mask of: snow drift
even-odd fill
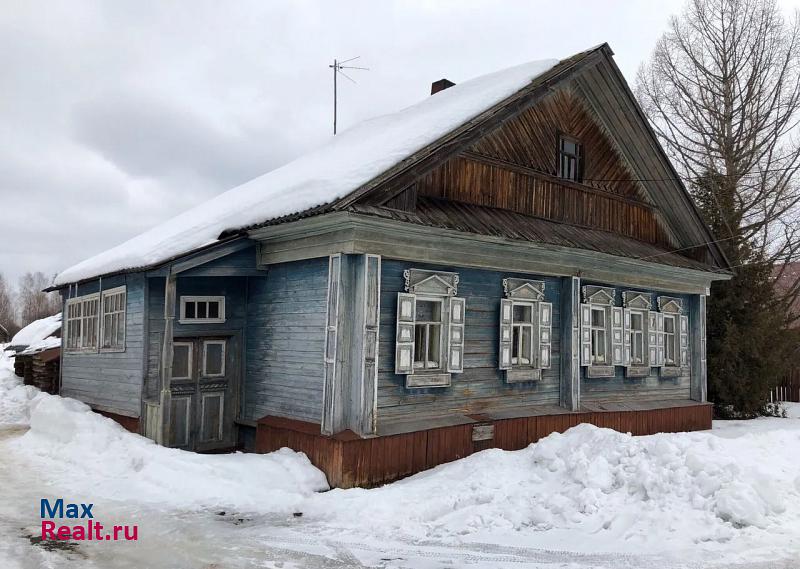
[[[11,339],[10,346],[15,347],[28,346],[45,340],[61,329],[62,321],[62,315],[60,313],[53,316],[37,320],[24,327]]]

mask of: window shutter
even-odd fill
[[[648,311],[648,318],[647,341],[648,365],[652,367],[658,365],[658,334],[657,321],[658,313],[654,311]]]
[[[513,324],[513,302],[508,299],[501,299],[500,312],[499,351],[499,369],[504,370],[510,370],[512,366],[512,356]]]
[[[580,307],[581,320],[580,333],[580,339],[581,349],[580,354],[581,366],[589,366],[591,363],[591,306],[588,304],[581,304]]]
[[[551,342],[552,320],[552,304],[545,302],[538,302],[538,316],[539,332],[538,337],[539,351],[539,363],[538,367],[541,369],[549,369],[551,366]]]
[[[395,374],[413,374],[414,353],[415,317],[415,294],[398,293],[397,308],[396,341]]]
[[[612,365],[624,365],[624,343],[623,309],[620,307],[611,307],[611,343]]]
[[[623,317],[623,342],[624,348],[623,361],[623,365],[630,366],[632,358],[631,355],[631,338],[630,334],[631,328],[631,310],[625,307]]]
[[[464,324],[465,320],[465,299],[452,297],[450,299],[450,311],[448,343],[448,361],[447,368],[450,373],[463,373]]]
[[[688,331],[689,325],[688,320],[688,316],[682,315],[680,317],[680,366],[688,366]]]
[[[664,325],[664,317],[663,313],[656,313],[657,327],[657,366],[665,366],[665,348]]]

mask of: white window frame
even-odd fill
[[[415,298],[415,305],[414,314],[418,314],[417,306],[419,302],[431,302],[439,304],[439,321],[420,321],[415,318],[414,324],[415,332],[415,344],[419,326],[425,326],[425,340],[429,339],[431,325],[439,325],[439,352],[438,365],[434,366],[428,366],[430,359],[426,356],[422,362],[423,366],[417,366],[417,359],[418,355],[415,347],[412,365],[415,373],[432,372],[437,372],[445,370],[445,361],[444,346],[446,314],[445,305],[445,297],[423,296],[420,295]],[[427,352],[429,349],[429,342],[425,341],[425,346]]]
[[[522,301],[512,300],[512,348],[511,361],[512,369],[528,368],[532,368],[536,367],[537,357],[535,346],[538,342],[538,304],[531,301]],[[519,357],[515,358],[513,354],[515,349],[521,352],[522,338],[522,331],[525,327],[530,329],[530,347],[528,357],[528,363],[519,362]],[[514,316],[514,310],[518,305],[530,308],[531,318],[530,322],[518,323]],[[515,333],[518,328],[520,330],[519,337],[519,346],[515,346]]]
[[[224,377],[226,374],[226,358],[227,340],[221,339],[216,339],[212,340],[203,340],[202,361],[202,377],[206,378],[219,377]],[[221,355],[221,373],[215,374],[209,374],[207,371],[207,347],[212,344],[217,344],[222,346]]]
[[[93,293],[68,299],[65,305],[66,318],[64,321],[66,330],[64,348],[66,353],[97,353],[101,335],[100,326],[101,302],[100,293]],[[95,341],[93,346],[84,345],[84,323],[92,319],[92,317],[85,317],[85,305],[94,301],[98,301],[97,312],[94,316],[95,324]],[[71,334],[76,322],[78,327],[78,346],[70,346],[69,342]],[[75,318],[69,318],[70,307],[80,304],[80,309],[81,315]]]
[[[647,365],[648,355],[648,344],[645,330],[648,317],[648,311],[637,309],[630,309],[630,327],[628,331],[630,338],[630,362],[628,362],[628,367],[643,367]],[[637,341],[641,347],[641,359],[637,362],[634,357]],[[641,320],[641,329],[633,329],[634,316],[638,316]]]
[[[194,351],[194,347],[195,343],[188,341],[177,341],[173,343],[173,363],[174,361],[174,348],[177,346],[188,346],[188,359],[187,366],[188,376],[180,376],[182,377],[171,376],[171,379],[180,380],[188,380],[193,379]],[[174,368],[174,362],[172,367]]]
[[[664,323],[664,367],[681,367],[680,356],[680,348],[679,344],[680,336],[680,315],[677,313],[663,313]],[[670,319],[673,323],[673,330],[670,334],[667,329],[666,323]],[[673,357],[671,361],[668,356],[670,347],[672,349]]]
[[[225,306],[225,296],[180,296],[180,312],[179,323],[184,324],[201,324],[224,323],[226,319]],[[219,302],[219,318],[186,318],[186,303],[192,303],[203,302]],[[196,315],[196,306],[195,313]]]
[[[127,299],[127,290],[125,285],[102,291],[100,299],[99,315],[100,321],[99,337],[98,342],[99,351],[104,353],[113,352],[124,352],[126,348]],[[115,296],[117,295],[123,295],[124,299],[121,311],[115,311],[109,314],[118,316],[121,321],[121,328],[122,336],[121,345],[104,347],[106,319],[105,302],[107,297]]]
[[[595,326],[592,319],[590,320],[591,340],[591,365],[596,366],[609,366],[613,364],[609,347],[610,327],[610,316],[608,308],[604,305],[590,304],[590,314],[592,317],[595,311],[603,313],[603,326]],[[603,361],[597,361],[596,356],[599,333],[602,332],[602,352],[604,357]]]

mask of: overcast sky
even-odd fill
[[[3,0],[0,10],[0,271],[14,282],[25,271],[38,270],[51,274],[123,241],[197,203],[270,170],[323,143],[332,135],[332,94],[331,61],[361,55],[359,63],[371,71],[351,73],[358,85],[340,81],[340,130],[372,116],[399,109],[428,95],[431,82],[445,76],[455,82],[530,60],[562,57],[607,41],[631,85],[639,64],[647,58],[670,15],[681,11],[682,1],[453,2],[312,2],[88,1],[42,2]]]

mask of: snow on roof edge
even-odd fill
[[[56,275],[53,286],[59,287],[109,274],[140,270],[154,266],[217,242],[220,235],[316,208],[341,198],[385,172],[401,161],[516,93],[558,64],[559,60],[549,59],[523,64],[463,82],[394,113],[366,120],[344,131],[321,147],[287,164],[221,194],[119,245],[87,259]]]

